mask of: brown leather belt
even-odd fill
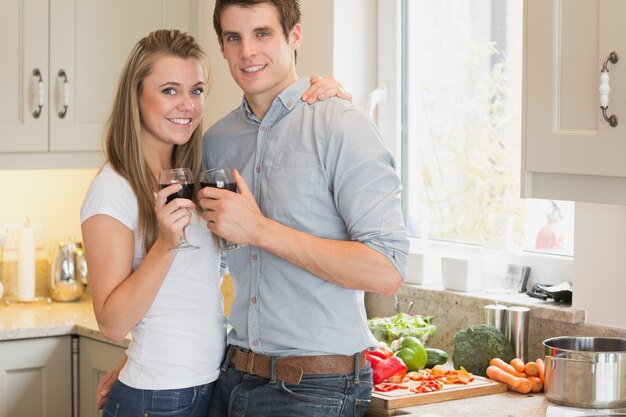
[[[276,371],[275,375],[276,379],[291,384],[299,384],[303,375],[337,374],[342,373],[350,373],[354,372],[355,364],[355,355],[350,356],[338,355],[322,355],[318,356],[298,356],[276,357]],[[271,357],[244,350],[235,346],[230,346],[230,359],[237,370],[253,375],[260,376],[266,378],[271,378]],[[365,353],[364,351],[359,354],[359,363],[362,369],[366,364]]]

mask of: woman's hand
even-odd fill
[[[315,74],[311,75],[311,86],[306,90],[302,96],[302,100],[306,101],[309,105],[318,100],[323,100],[327,98],[336,96],[339,98],[352,102],[352,95],[345,90],[341,84],[332,77],[323,78]]]
[[[172,184],[158,192],[155,204],[155,208],[157,219],[159,226],[159,238],[164,241],[173,248],[177,246],[183,230],[191,221],[191,210],[195,210],[195,204],[191,200],[184,198],[177,198],[166,204],[167,197],[179,191],[183,187],[179,184]]]

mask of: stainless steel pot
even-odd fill
[[[566,337],[547,338],[543,343],[545,351],[545,372],[544,389],[547,399],[557,404],[583,408],[621,408],[626,407],[626,339],[616,338],[586,337]]]

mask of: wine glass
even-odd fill
[[[223,189],[226,189],[233,192],[237,192],[237,186],[232,176],[231,170],[227,167],[219,167],[203,171],[200,176],[200,183],[202,188],[207,187],[211,187]],[[218,243],[221,251],[225,251],[247,246],[246,244],[240,244],[232,242],[218,236]]]
[[[194,192],[194,178],[190,169],[186,168],[173,168],[175,169],[164,170],[160,171],[159,178],[159,186],[161,190],[173,184],[181,184],[181,189],[176,193],[172,193],[167,197],[166,204],[177,198],[181,198],[192,199]],[[183,230],[179,238],[179,242],[176,248],[171,249],[171,251],[177,251],[193,249],[199,249],[199,247],[191,244],[187,241],[185,234],[185,227]]]

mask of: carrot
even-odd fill
[[[511,374],[505,371],[499,367],[494,365],[490,365],[486,371],[488,377],[495,380],[508,384],[506,385],[512,390],[524,394],[530,392],[532,388],[531,382],[526,378],[518,377]]]
[[[516,371],[520,373],[524,372],[524,369],[525,365],[522,359],[520,358],[515,358],[510,361],[510,365],[514,367]]]
[[[541,392],[543,388],[543,384],[541,380],[538,377],[534,376],[530,376],[526,378],[531,382],[532,386],[531,391],[534,392]]]
[[[492,359],[491,359],[489,364],[493,366],[495,366],[508,373],[514,376],[519,377],[524,377],[527,375],[516,371],[514,367],[499,358],[494,358]]]
[[[545,365],[543,360],[539,358],[535,361],[538,366],[538,371],[539,369],[538,376],[542,382],[543,383],[545,383],[544,377],[545,369]]]
[[[538,376],[539,374],[539,367],[536,362],[527,362],[524,367],[524,371],[527,375],[528,376]]]

